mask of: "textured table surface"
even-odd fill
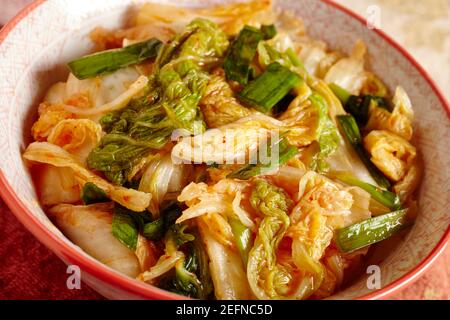
[[[51,252],[37,241],[16,219],[4,202],[0,198],[0,299],[101,299],[103,298],[86,285],[82,285],[81,290],[69,290],[66,286],[66,266]],[[401,44],[420,62],[436,81],[446,96],[450,101],[450,80],[449,69],[450,61],[450,0],[370,0],[334,0],[367,17],[369,5],[376,5],[380,7],[381,28]],[[450,299],[450,249],[449,248],[419,280],[404,290],[390,297],[394,299]],[[0,20],[0,25],[5,23],[27,0],[0,0],[1,15]]]

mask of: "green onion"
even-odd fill
[[[249,253],[252,247],[252,231],[248,228],[242,224],[240,220],[233,218],[229,220],[229,221],[236,243],[238,249],[240,253],[244,266],[247,266],[248,258]]]
[[[337,230],[336,235],[336,243],[339,249],[343,252],[351,252],[386,239],[390,237],[411,224],[406,217],[408,209],[404,209],[365,220],[342,229]]]
[[[196,258],[198,266],[196,274],[197,274],[200,281],[202,285],[202,289],[198,297],[201,299],[205,299],[213,292],[214,288],[211,277],[209,265],[209,257],[203,244],[200,236],[196,233],[194,233],[195,238],[192,243]]]
[[[160,278],[158,286],[167,290],[190,297],[202,299],[207,299],[213,290],[213,286],[209,271],[209,261],[208,256],[201,242],[200,237],[195,231],[192,233],[186,233],[187,225],[174,225],[168,230],[165,242],[170,242],[177,249],[184,252],[184,257],[179,260],[179,263],[176,263],[174,273],[169,273]]]
[[[344,106],[345,111],[352,115],[356,121],[359,125],[364,126],[367,124],[369,116],[369,110],[372,99],[372,97],[368,95],[362,96],[357,96],[351,95],[347,102]]]
[[[308,99],[318,112],[318,125],[316,131],[316,135],[319,146],[319,151],[312,157],[310,166],[314,171],[321,172],[325,172],[328,170],[329,166],[327,158],[337,150],[339,146],[341,138],[339,136],[337,127],[331,119],[329,115],[328,105],[324,97],[317,93],[312,93]]]
[[[392,112],[392,107],[386,98],[377,96],[371,96],[371,99],[376,102],[377,106],[385,109],[390,112]]]
[[[224,63],[224,69],[228,80],[236,81],[243,85],[247,85],[250,68],[250,64],[255,56],[258,44],[264,37],[263,33],[258,29],[246,25],[240,32],[236,39],[232,44],[226,57]]]
[[[251,82],[238,94],[238,98],[243,102],[253,107],[259,111],[267,114],[273,107],[297,85],[299,84],[301,79],[300,76],[276,62],[269,65],[264,73]]]
[[[380,170],[371,162],[369,155],[362,145],[362,140],[360,132],[357,124],[354,117],[351,115],[341,115],[337,117],[338,121],[348,141],[352,146],[366,167],[373,178],[379,186],[386,189],[390,187],[390,183]]]
[[[288,48],[285,52],[285,53],[291,62],[294,67],[298,67],[304,70],[306,70],[304,66],[296,53],[293,48]]]
[[[129,248],[129,249],[134,250],[136,249],[137,241],[139,233],[138,227],[136,222],[132,215],[128,211],[127,209],[122,210],[122,207],[115,207],[114,209],[112,223],[112,232],[113,236]]]
[[[85,79],[112,72],[131,65],[140,63],[150,58],[156,57],[159,50],[162,45],[162,42],[155,38],[150,39],[150,40],[134,44],[123,48],[104,51],[90,55],[85,56],[81,58],[68,63],[69,68],[74,75],[79,79]]]
[[[165,207],[161,212],[161,217],[153,221],[142,224],[142,232],[145,237],[150,240],[156,241],[162,239],[169,228],[174,225],[177,218],[183,214],[178,202],[174,202]]]
[[[264,40],[268,40],[274,38],[277,33],[276,27],[272,24],[270,25],[262,25],[261,28],[260,28],[263,35]]]
[[[376,96],[366,95],[359,96],[351,95],[343,89],[334,84],[330,84],[329,86],[335,94],[336,94],[343,104],[345,111],[354,116],[355,119],[359,126],[365,126],[368,122],[371,103],[375,103],[377,107],[383,108],[390,112],[391,112],[391,108],[388,102],[385,98]]]
[[[182,212],[178,202],[170,202],[161,212],[160,218],[152,221],[152,220],[147,211],[141,212],[134,212],[116,203],[114,209],[113,213],[112,232],[115,238],[116,238],[130,249],[135,250],[139,233],[142,233],[143,236],[150,240],[155,241],[161,240],[169,229],[174,227],[175,222],[178,217],[181,216]]]
[[[332,84],[329,84],[329,87],[338,98],[344,106],[346,105],[349,99],[352,95],[346,90],[338,85],[334,83],[330,83]]]
[[[174,201],[173,201],[163,209],[162,210],[160,215],[164,220],[164,227],[167,229],[173,225],[174,225],[176,221],[182,214],[181,203]]]
[[[150,240],[157,241],[155,240],[160,240],[164,235],[165,231],[164,224],[164,220],[160,218],[151,222],[144,224],[142,232],[144,237],[145,237]]]
[[[331,173],[329,177],[335,178],[346,184],[358,187],[364,190],[370,194],[372,198],[392,210],[397,210],[401,209],[401,203],[400,199],[398,195],[392,192],[385,190],[357,179],[351,175],[346,173]]]
[[[81,199],[85,205],[90,205],[90,204],[106,202],[110,201],[110,200],[104,190],[98,187],[93,183],[92,182],[89,182],[85,183],[81,191]]]
[[[341,115],[337,117],[340,124],[347,138],[351,145],[358,145],[362,144],[362,140],[360,132],[356,122],[353,116],[349,115]]]
[[[272,162],[268,164],[250,164],[246,165],[241,168],[234,171],[227,175],[227,178],[234,179],[248,180],[252,177],[261,175],[274,170],[285,163],[298,153],[297,148],[288,144],[285,138],[283,138],[278,142],[279,146],[278,148],[279,154],[277,163]],[[267,156],[271,158],[271,144],[269,143],[267,147]]]

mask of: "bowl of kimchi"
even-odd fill
[[[369,28],[365,20],[329,1],[252,1],[243,3],[223,1],[96,1],[92,3],[36,0],[0,32],[1,114],[0,190],[2,197],[25,227],[67,264],[80,267],[83,282],[110,299],[382,299],[416,280],[447,246],[449,235],[449,156],[446,151],[450,141],[449,105],[428,75],[410,55],[381,31]]]

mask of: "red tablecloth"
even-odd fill
[[[16,218],[5,204],[0,197],[0,299],[103,299],[100,295],[82,283],[80,290],[69,290],[66,286],[66,265],[55,255],[30,234]]]
[[[69,290],[66,286],[66,265],[44,246],[37,241],[18,221],[1,199],[0,201],[0,299],[102,299],[102,297],[83,283],[80,290]],[[450,299],[450,250],[449,249],[421,279],[405,290],[395,295],[393,299]]]

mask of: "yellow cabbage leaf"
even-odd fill
[[[60,121],[67,119],[75,118],[76,116],[72,113],[65,110],[63,104],[51,104],[47,102],[39,104],[38,111],[39,117],[37,121],[33,124],[31,131],[33,138],[37,141],[45,141],[52,130]]]
[[[413,126],[414,114],[409,97],[401,87],[397,87],[395,95],[393,99],[394,109],[390,112],[384,108],[378,107],[374,104],[371,104],[369,111],[369,120],[364,130],[368,132],[374,130],[384,130],[389,131],[409,141],[412,137],[413,133]]]
[[[422,170],[423,172],[422,166],[420,160],[416,158],[412,163],[409,168],[405,176],[393,186],[394,192],[399,195],[402,203],[405,203],[411,196],[417,188],[419,186],[422,175]]]
[[[324,278],[320,286],[314,293],[313,297],[316,299],[323,299],[328,297],[338,290],[342,283],[343,282],[345,266],[345,262],[341,255],[333,250],[327,250],[323,259],[323,263],[325,267]]]
[[[372,216],[371,207],[371,197],[369,193],[357,187],[350,187],[343,189],[347,192],[352,196],[353,201],[352,205],[350,209],[350,214],[342,215],[328,216],[327,225],[331,227],[333,230],[347,227],[348,226],[362,221],[368,219]]]
[[[151,267],[156,264],[158,258],[154,243],[143,236],[143,235],[139,234],[137,240],[135,254],[138,260],[141,272],[147,271]]]
[[[268,141],[269,135],[269,130],[256,127],[234,126],[228,125],[220,128],[210,129],[201,134],[192,137],[190,136],[181,138],[172,150],[172,156],[177,162],[188,163],[210,163],[231,164],[236,163],[245,164],[247,159],[252,155],[256,155],[260,143]]]
[[[253,228],[254,224],[249,213],[244,210],[240,205],[242,192],[248,187],[248,183],[243,181],[237,181],[229,179],[225,179],[210,187],[204,183],[195,183],[193,182],[186,186],[178,197],[178,201],[185,203],[188,207],[177,220],[178,223],[207,214],[219,214],[225,217],[235,217],[239,219],[245,227]],[[226,220],[221,223],[229,226]],[[218,239],[222,238],[219,232],[218,234]]]
[[[52,165],[56,167],[73,169],[72,170],[75,177],[83,186],[86,182],[91,182],[93,183],[105,192],[110,199],[133,211],[140,212],[145,210],[150,204],[151,194],[146,193],[113,185],[107,181],[101,178],[85,168],[71,155],[66,151],[60,147],[46,142],[34,142],[28,146],[23,155],[24,158],[31,161]]]
[[[361,89],[365,81],[364,62],[364,57],[367,50],[364,43],[361,41],[357,41],[354,47],[351,56],[341,59],[330,68],[324,78],[327,83],[334,83],[345,89],[349,92],[355,95],[359,95]]]
[[[313,108],[310,103],[306,102],[299,107],[294,100],[291,109],[287,110],[285,114],[281,116],[279,120],[261,113],[256,112],[225,127],[249,128],[251,130],[256,130],[261,129],[269,131],[270,130],[275,130],[282,134],[284,132],[289,144],[299,147],[311,144],[316,139],[316,131],[318,124],[317,108]]]
[[[258,299],[282,299],[303,298],[303,296],[292,296],[290,292],[297,292],[297,290],[290,288],[298,286],[291,273],[292,269],[285,266],[277,260],[277,253],[281,241],[285,235],[290,223],[288,213],[292,204],[290,199],[284,190],[273,185],[262,179],[256,180],[251,194],[250,201],[252,206],[258,213],[262,219],[259,225],[254,245],[248,256],[247,273],[248,282],[253,293]]]
[[[81,80],[76,78],[73,74],[69,74],[67,82],[59,82],[53,85],[47,92],[44,101],[50,104],[65,104],[81,108],[97,108],[115,99],[128,89],[138,78],[139,74],[134,67],[127,67],[105,75]]]
[[[48,142],[59,146],[68,152],[81,163],[85,164],[88,156],[92,149],[96,147],[102,136],[102,129],[100,125],[88,119],[67,119],[59,122],[51,131],[47,139]]]
[[[205,122],[209,128],[216,128],[233,122],[249,115],[252,112],[247,108],[241,105],[234,96],[234,94],[231,88],[223,76],[212,75],[205,90],[205,93],[199,105],[203,114]]]
[[[352,195],[341,186],[325,177],[313,171],[309,171],[301,178],[298,185],[299,187],[298,197],[294,200],[298,201],[296,208],[302,210],[292,210],[291,219],[296,220],[298,214],[304,214],[304,210],[313,207],[321,214],[325,216],[347,215],[350,214],[350,209],[353,203]]]
[[[361,95],[369,95],[379,97],[387,97],[388,95],[388,90],[384,83],[374,74],[371,72],[367,71],[365,72],[366,76],[366,80],[361,90]]]
[[[327,52],[327,48],[325,43],[318,41],[311,40],[300,44],[300,50],[299,57],[309,74],[320,79],[324,78],[332,66],[338,62],[344,56],[339,52]]]
[[[193,19],[199,17],[205,18],[214,22],[220,26],[228,35],[236,34],[246,25],[259,26],[261,23],[270,24],[273,18],[270,13],[271,0],[260,0],[243,3],[237,3],[207,8],[184,8],[172,5],[165,5],[154,3],[145,3],[139,10],[134,21],[136,25],[153,25],[159,27],[168,27],[175,32],[179,32]]]
[[[382,130],[373,130],[364,139],[364,146],[371,155],[371,160],[387,177],[396,182],[404,178],[416,157],[416,148],[406,140],[388,131]]]
[[[346,217],[352,215],[353,198],[352,194],[341,186],[314,172],[310,171],[305,174],[299,181],[299,189],[297,203],[292,211],[290,215],[290,225],[287,231],[287,236],[292,237],[292,259],[297,268],[303,272],[303,277],[310,280],[308,289],[305,293],[305,297],[310,295],[320,288],[329,287],[334,287],[334,281],[337,279],[330,278],[327,268],[321,260],[324,257],[325,251],[332,241],[334,227],[331,221],[340,217]]]

